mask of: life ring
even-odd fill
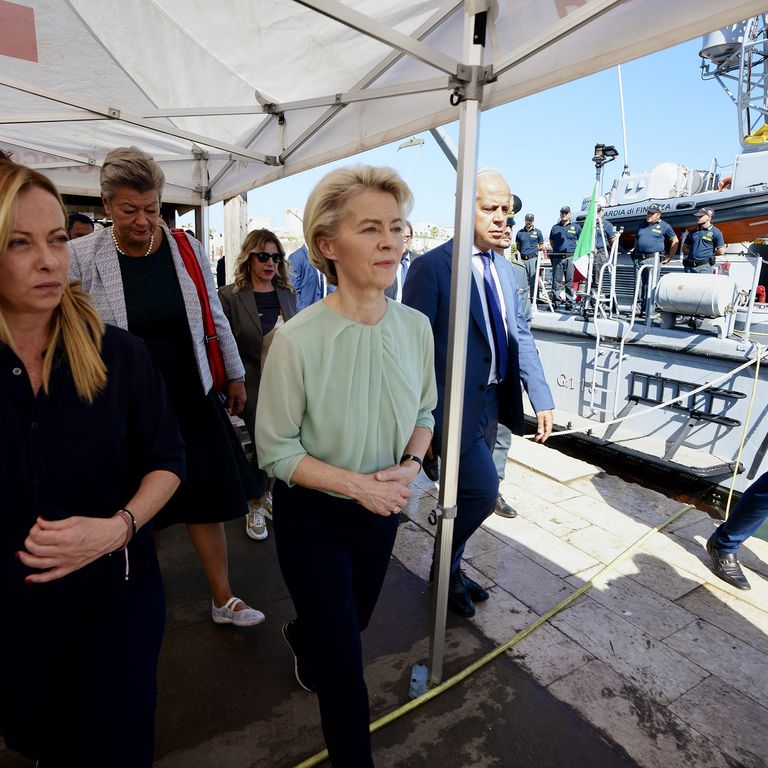
[[[718,191],[723,191],[731,188],[732,181],[732,177],[724,177],[718,184]]]

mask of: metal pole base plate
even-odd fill
[[[429,670],[427,665],[423,663],[418,663],[412,666],[409,690],[409,698],[414,699],[418,698],[428,692],[429,688]]]

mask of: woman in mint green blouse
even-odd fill
[[[380,592],[395,540],[400,512],[410,497],[409,485],[416,475],[431,438],[437,396],[434,376],[432,331],[425,316],[384,296],[384,289],[393,283],[399,264],[406,216],[412,204],[411,192],[393,169],[358,166],[331,171],[312,192],[304,211],[304,233],[311,261],[337,290],[291,319],[277,332],[262,374],[255,433],[260,466],[277,480],[273,494],[274,529],[280,566],[298,615],[283,626],[283,634],[294,655],[296,679],[304,689],[318,693],[324,735],[333,767],[365,768],[372,765],[367,688],[364,683],[360,632],[367,627]]]

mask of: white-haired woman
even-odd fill
[[[52,182],[37,172],[0,159],[0,480],[3,491],[0,519],[0,609],[4,618],[0,641],[0,732],[9,747],[46,766],[149,768],[153,760],[156,672],[164,620],[163,592],[150,521],[172,495],[184,473],[184,446],[165,389],[144,344],[123,330],[104,325],[85,294],[67,279],[69,256],[64,207]]]
[[[310,195],[304,211],[304,233],[312,262],[338,290],[298,314],[277,333],[263,372],[255,428],[260,466],[277,479],[273,493],[274,529],[280,566],[298,615],[282,629],[294,654],[297,682],[318,693],[323,731],[332,764],[337,767],[372,767],[367,690],[364,682],[360,632],[367,626],[380,593],[397,532],[399,514],[411,495],[407,485],[415,478],[431,437],[436,400],[431,329],[424,315],[385,297],[384,290],[393,283],[403,250],[403,230],[412,199],[408,187],[392,169],[361,166],[335,170],[324,177]]]
[[[261,622],[265,615],[234,596],[229,581],[226,537],[223,522],[247,515],[247,499],[256,498],[263,492],[251,470],[215,388],[206,353],[202,311],[195,284],[186,269],[174,236],[160,218],[160,204],[165,174],[150,155],[134,147],[119,147],[106,155],[101,171],[101,198],[114,226],[71,242],[71,278],[81,280],[105,322],[125,328],[144,339],[164,379],[185,441],[188,478],[154,522],[158,530],[175,523],[185,523],[204,570],[212,593],[211,615],[214,622],[248,626]],[[229,379],[226,407],[239,414],[245,402],[244,369],[217,295],[214,281],[201,244],[192,237],[188,240],[200,265]]]

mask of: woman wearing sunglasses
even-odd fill
[[[241,415],[253,443],[255,413],[263,363],[276,330],[297,313],[295,292],[289,278],[285,252],[277,236],[267,229],[258,229],[250,232],[243,243],[235,268],[235,282],[219,289],[219,297],[236,341],[241,359],[245,367],[246,403]],[[271,495],[268,488],[262,498],[250,500],[245,532],[251,539],[264,540],[268,534],[264,517],[271,515]],[[258,471],[266,489],[266,474]]]

